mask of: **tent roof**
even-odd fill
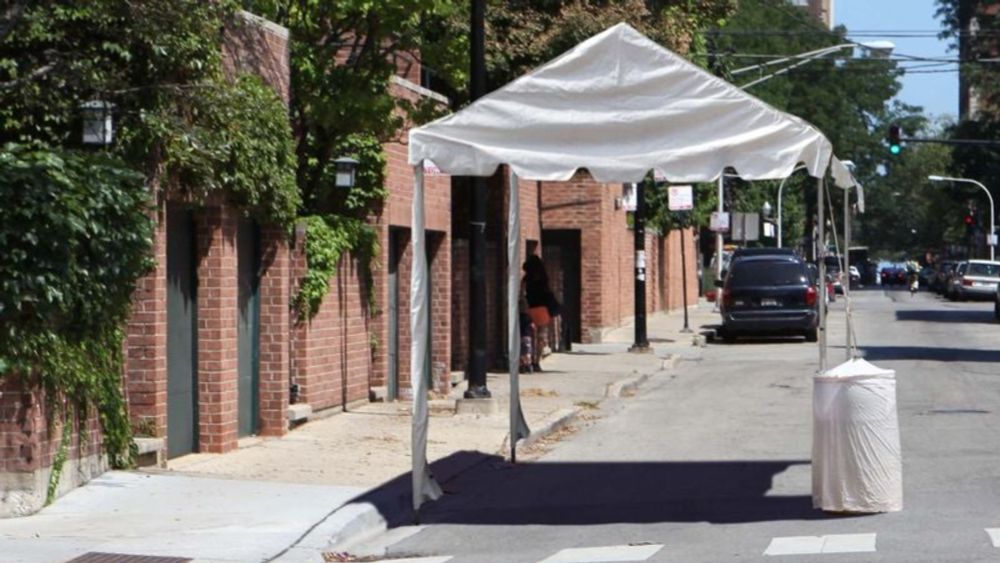
[[[708,73],[656,43],[623,22],[579,44],[566,53],[461,110],[410,132],[409,163],[414,166],[427,158],[446,174],[488,176],[501,164],[508,164],[522,179],[566,181],[580,168],[585,168],[600,182],[637,182],[654,168],[673,182],[713,181],[727,167],[732,167],[746,180],[777,179],[789,176],[797,164],[804,163],[811,177],[824,176],[833,157],[831,143],[816,128],[799,118],[780,111],[731,84]]]

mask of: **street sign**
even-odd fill
[[[988,234],[987,237],[987,245],[992,246],[997,246],[998,242],[998,236],[995,234]]]
[[[733,213],[733,220],[730,240],[734,242],[748,242],[760,240],[760,219],[758,213]]]
[[[711,214],[710,225],[710,230],[714,232],[728,232],[730,229],[730,214],[727,212],[720,212],[716,211]]]
[[[691,185],[669,186],[668,197],[668,209],[671,211],[684,211],[693,209],[693,194]]]
[[[628,212],[634,212],[637,208],[637,191],[634,183],[625,183],[622,200],[622,208]]]
[[[776,235],[776,229],[774,224],[769,222],[765,222],[763,226],[764,233],[764,237],[769,238],[774,238]]]

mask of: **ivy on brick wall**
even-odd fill
[[[293,301],[300,321],[305,321],[314,317],[329,289],[329,281],[337,272],[345,252],[351,251],[358,264],[366,294],[369,311],[375,311],[375,297],[372,273],[374,258],[378,255],[379,247],[377,233],[374,227],[362,221],[337,215],[307,216],[302,220],[306,228],[305,251],[308,270],[300,282],[299,291]]]
[[[51,413],[64,412],[70,421],[66,408],[75,409],[84,420],[89,409],[95,408],[104,434],[104,444],[112,467],[128,467],[134,458],[127,410],[121,387],[123,327],[137,280],[151,268],[152,222],[149,216],[149,196],[142,176],[128,168],[121,160],[105,154],[37,148],[9,144],[0,149],[0,270],[0,378],[17,375],[32,388],[43,390]],[[53,471],[55,483],[50,485],[50,491],[58,484],[58,471]]]

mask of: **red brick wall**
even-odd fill
[[[151,424],[157,436],[165,436],[167,429],[167,376],[166,247],[166,214],[162,201],[154,213],[155,225],[153,244],[154,269],[138,281],[133,297],[132,312],[126,327],[125,356],[125,390],[129,405],[131,419],[134,425],[142,423]]]
[[[626,319],[634,316],[634,232],[628,228],[626,212],[616,206],[615,200],[623,194],[621,184],[598,184],[581,172],[569,182],[542,182],[540,197],[540,220],[542,229],[575,229],[581,232],[581,339],[587,342],[599,339],[602,329],[618,326]],[[670,240],[647,233],[645,245],[646,259],[646,311],[651,312],[680,307],[679,238],[671,247]],[[687,240],[689,256],[687,267],[691,275],[696,271],[696,258],[693,240]],[[691,304],[697,300],[697,282],[694,278],[688,282],[693,290],[689,297]],[[553,283],[558,283],[559,273],[552,275]]]
[[[25,389],[22,377],[10,373],[0,380],[0,473],[12,472],[17,473],[31,472],[50,466],[59,447],[63,434],[62,413],[49,411],[43,390],[37,387]],[[66,469],[72,466],[72,460],[91,455],[103,453],[102,438],[96,409],[91,405],[87,418],[81,418],[79,412],[74,412],[73,433],[67,453]],[[63,402],[63,409],[69,408],[68,404]]]
[[[239,73],[255,74],[261,77],[266,84],[270,85],[287,105],[290,98],[288,44],[289,37],[288,30],[274,23],[247,12],[240,12],[226,26],[223,40],[222,59],[223,70],[228,78],[233,78]]]
[[[365,281],[356,260],[348,254],[344,254],[336,274],[329,280],[329,291],[313,319],[295,324],[293,344],[293,378],[300,386],[300,402],[309,403],[313,409],[320,410],[367,398],[372,362],[370,343],[368,335],[369,319]],[[296,245],[295,271],[301,276],[305,259],[303,254],[304,242]]]
[[[594,182],[585,174],[580,173],[568,182],[542,182],[540,190],[540,220],[543,229],[576,229],[581,231],[581,337],[584,342],[592,341],[588,331],[604,326],[604,277],[611,274],[603,271],[604,266],[603,259],[605,243],[604,199],[620,194],[620,190],[614,191]]]
[[[288,429],[287,410],[289,395],[290,351],[289,346],[291,326],[290,322],[291,266],[287,235],[284,229],[279,227],[266,227],[261,229],[261,277],[259,287],[260,310],[259,337],[259,363],[260,431],[262,435],[283,435]]]
[[[197,269],[199,284],[197,295],[198,309],[198,387],[199,445],[200,451],[218,453],[229,451],[237,447],[237,322],[238,318],[236,237],[238,216],[230,208],[220,205],[208,205],[196,217],[197,248],[201,257]]]

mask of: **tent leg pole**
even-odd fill
[[[824,178],[817,178],[817,238],[815,242],[817,250],[816,254],[818,263],[819,276],[823,297],[820,301],[818,317],[819,349],[819,370],[821,374],[826,371],[827,342],[826,337],[826,306],[827,288],[825,258],[826,254],[825,235],[825,223]]]
[[[519,389],[519,378],[521,337],[520,330],[520,290],[521,242],[519,184],[516,174],[511,170],[508,176],[508,217],[507,240],[508,248],[507,311],[508,333],[508,374],[510,387],[509,408],[509,431],[511,462],[516,464],[516,446],[519,439],[527,437],[530,433],[521,408]]]

